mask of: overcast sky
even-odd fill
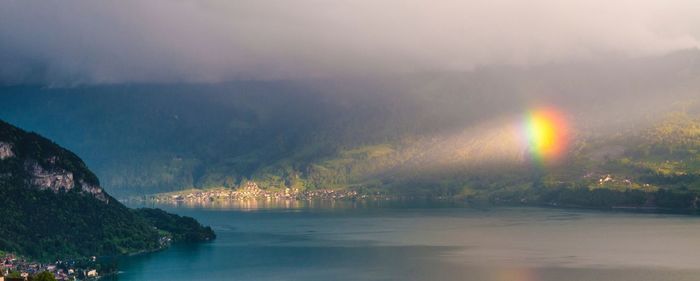
[[[700,1],[590,0],[564,1],[560,0],[438,0],[188,0],[50,1],[5,0],[0,2],[0,84],[33,83],[57,84],[143,82],[201,82],[240,79],[286,79],[431,71],[468,70],[478,65],[505,64],[524,65],[661,54],[680,49],[700,47]]]

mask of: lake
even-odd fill
[[[109,279],[122,281],[147,280],[387,280],[561,281],[612,280],[636,281],[651,280],[698,280],[700,273],[700,217],[663,214],[649,214],[542,208],[473,208],[426,204],[378,204],[329,203],[323,204],[287,203],[283,204],[238,204],[205,206],[165,205],[156,206],[178,214],[191,216],[215,229],[218,238],[211,243],[193,244],[180,244],[159,252],[124,259],[119,264],[121,273]]]

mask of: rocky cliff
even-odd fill
[[[50,190],[56,193],[70,191],[76,189],[82,193],[91,195],[103,202],[109,203],[110,199],[100,186],[96,176],[89,170],[80,158],[71,152],[60,147],[49,140],[34,133],[28,133],[0,120],[0,159],[3,173],[0,173],[0,177],[21,179],[30,187],[46,190]]]

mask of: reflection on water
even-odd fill
[[[266,199],[215,200],[213,201],[204,200],[188,201],[149,202],[137,201],[124,203],[132,207],[184,208],[214,209],[225,210],[249,211],[276,209],[324,209],[329,210],[355,208],[378,208],[397,207],[412,208],[421,207],[428,208],[451,207],[463,207],[467,205],[463,202],[459,201],[407,200],[385,200],[381,199],[375,200],[326,200],[322,199],[300,200],[270,198]]]
[[[188,206],[164,205],[157,206],[185,215],[192,216],[215,228],[219,238],[212,243],[179,245],[157,253],[124,259],[120,264],[123,271],[116,280],[416,280],[534,281],[589,280],[697,280],[700,275],[700,235],[700,224],[697,217],[667,215],[618,213],[530,208],[507,208],[483,209],[457,208],[420,204],[377,202],[370,203],[338,202],[334,205],[310,205],[308,201],[285,205],[265,203],[236,205],[232,203],[227,205]]]
[[[219,209],[249,210],[272,209],[289,209],[312,208],[345,208],[363,206],[369,204],[365,201],[358,202],[350,201],[322,200],[297,200],[275,199],[242,199],[240,200],[226,200],[204,201],[175,201],[160,203],[150,203],[151,206],[158,206],[196,208]]]

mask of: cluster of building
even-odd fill
[[[28,260],[10,253],[5,253],[0,256],[0,281],[26,281],[31,280],[33,276],[45,271],[50,272],[58,280],[87,280],[100,278],[96,268],[90,266],[84,267],[83,264],[95,264],[95,256],[88,263],[81,262],[79,267],[77,261],[57,261],[53,263],[41,263]]]
[[[597,179],[598,185],[602,185],[609,184],[625,186],[634,187],[634,186],[646,188],[650,188],[653,187],[649,184],[641,184],[633,182],[632,179],[625,177],[616,177],[611,174],[596,174],[591,172],[583,176],[584,179]]]
[[[237,189],[233,190],[224,188],[207,190],[201,190],[165,195],[157,195],[151,198],[153,200],[157,202],[204,202],[226,200],[246,200],[250,199],[257,200],[263,199],[272,200],[309,200],[314,199],[329,200],[362,199],[367,197],[367,195],[362,195],[353,190],[344,190],[322,189],[300,191],[298,188],[286,188],[278,190],[261,189],[254,181],[250,181]]]

